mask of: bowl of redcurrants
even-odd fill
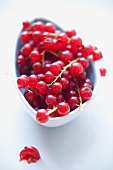
[[[35,120],[40,124],[47,127],[55,127],[63,125],[71,121],[81,114],[84,110],[88,103],[93,99],[96,94],[98,87],[99,76],[98,69],[96,69],[95,62],[102,59],[102,54],[96,46],[88,45],[84,44],[82,38],[78,36],[76,30],[65,30],[61,28],[56,24],[48,19],[41,18],[37,18],[31,21],[23,21],[21,30],[18,37],[16,47],[15,59],[14,64],[15,66],[14,71],[16,79],[16,87],[21,98],[23,103],[31,117]]]

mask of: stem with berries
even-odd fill
[[[68,62],[70,63],[65,66],[64,67],[61,71],[59,75],[55,78],[53,82],[50,84],[48,85],[50,86],[58,80],[59,77],[60,79],[63,73],[64,72],[74,63],[78,61],[80,58],[79,57],[77,58],[76,59],[71,61],[72,62]]]

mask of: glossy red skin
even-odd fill
[[[26,160],[28,163],[32,163],[38,161],[41,157],[39,152],[35,147],[31,146],[32,147],[26,147],[21,151],[19,155],[20,157],[20,161]]]

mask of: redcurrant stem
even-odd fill
[[[58,37],[58,34],[56,33],[50,33],[50,36],[52,36],[56,38]]]
[[[33,50],[38,50],[37,46],[36,48],[35,46]]]
[[[57,107],[54,106],[53,109],[49,110],[47,113],[47,115],[49,115],[58,109],[57,108]]]
[[[7,75],[12,77],[13,78],[19,79],[18,78],[14,76],[9,73],[6,73]]]
[[[73,78],[76,83],[77,88],[76,89],[78,93],[80,101],[80,103],[79,107],[81,110],[82,111],[83,110],[82,105],[82,99],[80,95],[79,89],[77,81],[75,77],[73,77]]]
[[[49,110],[46,114],[46,115],[50,115],[52,113],[57,110],[57,107],[53,106],[53,109]]]
[[[32,34],[33,32],[34,31],[29,31],[29,34]]]
[[[82,105],[82,99],[80,95],[79,94],[80,103],[79,107],[81,111],[83,110]]]
[[[47,50],[45,48],[41,54],[42,56],[42,65],[43,67],[45,62],[44,57],[46,51],[47,51],[54,55],[54,56],[58,57],[58,54],[51,50]]]
[[[28,85],[27,88],[32,90],[33,91],[38,95],[38,92],[36,91],[37,90]]]
[[[42,57],[42,66],[44,66],[45,60],[44,62],[44,57],[46,50],[45,50],[41,53]]]
[[[65,70],[66,72],[66,69],[70,67],[73,63],[78,61],[80,58],[79,56],[77,59],[76,57],[76,59],[71,61],[68,65],[64,66],[64,67],[61,71],[59,75],[55,78],[53,82],[48,85],[49,86],[50,86],[57,81],[58,77],[59,79]]]
[[[57,57],[58,57],[58,54],[51,50],[46,50],[49,52]]]

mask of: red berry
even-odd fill
[[[38,79],[37,75],[33,74],[29,76],[29,86],[32,87],[36,88],[38,80]]]
[[[45,24],[44,30],[45,32],[54,33],[55,33],[56,29],[56,28],[52,23],[48,22]]]
[[[40,73],[38,74],[37,75],[39,81],[44,81],[45,79],[45,75],[43,73]]]
[[[36,120],[41,123],[46,123],[48,121],[49,117],[49,115],[47,115],[47,112],[49,112],[45,109],[39,109],[36,114]]]
[[[52,87],[47,87],[47,93],[45,94],[49,95],[47,94],[55,95],[55,94],[52,89]]]
[[[23,29],[27,29],[31,26],[30,22],[26,20],[27,21],[23,21],[22,26],[23,24]]]
[[[68,89],[71,90],[75,90],[77,88],[76,83],[72,80],[71,79]]]
[[[84,87],[80,89],[80,95],[83,100],[89,100],[90,99],[92,95],[92,91],[91,88],[87,87]]]
[[[34,148],[36,147],[30,146],[32,147],[26,147],[21,151],[19,155],[20,157],[20,161],[26,160],[28,163],[32,163],[38,161],[41,157],[39,152],[38,149]]]
[[[87,74],[85,70],[83,70],[83,72],[76,77],[76,78],[79,83],[80,84],[84,82],[85,82],[86,78],[87,78]]]
[[[53,62],[55,63],[52,63],[50,67],[50,71],[56,76],[60,73],[61,69],[61,67],[57,62]]]
[[[62,94],[58,94],[57,96],[56,94],[57,102],[57,103],[64,102],[65,98],[64,100],[64,95]]]
[[[24,57],[25,55],[25,57],[29,56],[32,50],[32,46],[28,43],[26,43],[22,48],[21,50]]]
[[[68,38],[66,34],[62,32],[63,33],[59,33],[57,37],[57,43],[59,50],[65,50],[66,47],[68,43]]]
[[[27,65],[26,64],[26,60],[24,56],[22,55],[20,55],[18,56],[16,61],[18,65],[23,66]]]
[[[92,52],[93,60],[96,61],[102,59],[102,53],[97,49]]]
[[[37,43],[37,48],[40,53],[42,53],[44,49],[43,42],[44,41],[39,41],[41,42]]]
[[[82,56],[79,60],[79,62],[83,67],[85,70],[89,65],[89,63],[87,59],[83,57]]]
[[[73,54],[73,58],[75,58],[77,54],[77,50],[79,49],[74,49],[69,43],[66,47],[66,51],[67,50]]]
[[[53,39],[52,38],[48,38],[46,39],[45,39],[43,44],[45,49],[50,50],[52,50],[53,46]]]
[[[29,79],[28,76],[24,75],[20,75],[22,76],[18,77],[17,82],[18,88],[23,88],[27,87],[29,83]]]
[[[78,46],[79,48],[82,44],[82,39],[76,35],[74,36],[72,36],[70,40],[70,45],[71,45],[73,49],[78,50]]]
[[[63,77],[60,79],[60,83],[62,84],[62,89],[67,89],[69,85],[69,80],[67,78]]]
[[[75,76],[76,76],[80,75],[83,71],[83,67],[79,62],[75,62],[71,65],[70,70],[71,74]]]
[[[100,71],[100,73],[102,77],[106,76],[106,68],[103,68],[103,67],[99,69]]]
[[[38,95],[37,94],[36,98],[30,101],[29,100],[29,104],[30,104],[32,108],[40,108],[42,100],[40,96]]]
[[[58,104],[57,107],[58,112],[60,116],[64,116],[68,114],[70,112],[70,108],[69,104],[65,102],[62,102]]]
[[[93,83],[91,79],[87,78],[86,78],[84,82],[84,83],[88,83],[91,87],[93,87]]]
[[[42,72],[42,64],[39,62],[37,62],[33,64],[33,69],[35,74],[38,74]]]
[[[18,68],[20,76],[21,75],[29,75],[30,74],[30,70],[28,66],[29,65],[26,65],[22,66]]]
[[[42,95],[46,94],[47,88],[47,84],[43,81],[39,81],[37,84],[37,90],[40,95]]]
[[[42,35],[41,31],[34,31],[32,35],[32,37],[34,41],[34,42],[39,43],[41,41],[41,37]]]
[[[72,79],[72,75],[70,71],[68,70],[67,70],[62,73],[62,77],[64,77],[68,79],[70,82]]]
[[[50,83],[54,80],[54,76],[53,73],[52,73],[49,71],[48,70],[45,74],[45,81],[49,83]]]
[[[45,99],[46,104],[49,106],[55,106],[57,102],[57,98],[55,96],[51,95],[47,95]]]
[[[40,62],[42,57],[41,57],[40,53],[36,50],[33,50],[30,55],[32,63]]]
[[[51,37],[49,32],[43,32],[41,36],[41,41],[45,41],[44,40]]]
[[[66,30],[65,32],[67,36],[71,38],[71,37],[76,35],[77,34],[75,30],[73,29],[71,30]]]
[[[74,109],[78,108],[80,104],[80,100],[79,97],[73,96],[69,98],[68,101],[70,108]]]
[[[71,89],[67,91],[66,92],[65,96],[67,101],[69,101],[67,100],[73,96],[78,97],[78,92],[74,90]]]
[[[24,92],[24,96],[28,102],[31,101],[35,100],[36,98],[37,97],[35,92],[29,89],[28,89]]]
[[[34,22],[31,26],[31,30],[34,31],[39,31],[43,32],[44,30],[44,23],[40,21],[36,21],[38,22]]]
[[[92,85],[86,82],[83,82],[80,86],[80,88],[87,87],[91,88],[92,90],[93,86]]]
[[[60,53],[60,60],[64,62],[66,64],[68,64],[73,58],[73,57],[72,53],[67,50],[66,50]]]
[[[43,73],[47,73],[45,72],[50,71],[51,64],[49,63],[45,63],[43,70]]]
[[[62,84],[58,82],[55,82],[52,86],[52,91],[56,94],[60,93],[62,90]]]
[[[79,52],[81,52],[82,56],[86,58],[87,56],[88,58],[89,54],[90,56],[93,50],[92,46],[90,45],[83,45],[79,48]]]
[[[27,43],[31,40],[31,36],[28,31],[24,31],[22,32],[20,37],[23,42]]]
[[[57,60],[57,63],[61,66],[61,70],[63,68],[65,64],[64,63],[63,61],[59,60]]]
[[[57,39],[53,38],[53,51],[58,52],[59,50],[59,45],[57,41]]]

